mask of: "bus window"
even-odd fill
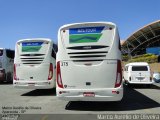
[[[56,54],[54,50],[52,48],[52,57],[56,59]]]
[[[14,51],[10,50],[6,50],[6,55],[8,58],[12,58],[13,60],[14,56]]]
[[[3,54],[3,50],[0,50],[0,56],[4,55]]]
[[[53,44],[53,48],[56,53],[57,53],[58,49],[57,45],[55,44]]]

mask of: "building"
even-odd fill
[[[133,56],[149,53],[158,54],[160,55],[160,50],[159,52],[160,48],[160,20],[158,20],[143,27],[138,30],[126,39],[125,42],[124,41],[122,45],[121,43],[122,49],[122,54],[127,54]],[[154,52],[155,50],[156,52],[156,53]]]

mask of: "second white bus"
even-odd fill
[[[14,69],[14,79],[13,83],[14,87],[19,88],[24,88],[41,89],[45,89],[54,88],[56,85],[55,81],[56,79],[56,46],[50,39],[40,38],[34,38],[30,39],[24,39],[20,40],[16,43],[15,50]]]
[[[122,99],[123,95],[122,73],[121,64],[121,59],[120,40],[117,27],[116,25],[110,22],[85,22],[87,23],[82,23],[68,24],[63,26],[59,29],[58,36],[58,44],[57,61],[56,59],[57,65],[57,85],[56,90],[58,98],[63,100],[74,101],[119,101]]]

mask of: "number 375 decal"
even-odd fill
[[[61,62],[61,66],[68,66],[68,62]]]

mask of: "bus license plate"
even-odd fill
[[[93,92],[84,92],[83,95],[85,97],[94,97],[95,95],[95,93]]]
[[[35,86],[35,83],[28,83],[29,86]]]
[[[139,77],[138,80],[143,80],[144,78],[143,77]]]

